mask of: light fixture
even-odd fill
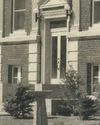
[[[35,17],[35,22],[36,22],[41,19],[41,17],[40,10],[37,8],[34,9]]]
[[[68,19],[68,16],[71,16],[72,12],[72,10],[68,3],[66,4],[65,4],[64,8],[66,11],[66,16]]]

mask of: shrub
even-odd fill
[[[70,66],[70,70],[67,71],[64,76],[63,81],[64,85],[64,89],[62,89],[64,101],[65,101],[67,105],[71,105],[72,109],[73,116],[74,115],[78,115],[79,113],[79,102],[81,97],[84,93],[83,92],[83,86],[82,88],[83,84],[81,77],[77,72],[78,71],[73,70],[72,66],[71,68]],[[76,104],[77,102],[77,106]]]
[[[97,112],[97,98],[95,96],[89,95],[91,96],[84,96],[86,97],[82,98],[80,108],[80,113],[81,117],[83,120],[87,120],[89,117],[90,116]]]
[[[6,110],[9,114],[10,112],[10,115],[15,117],[16,118],[24,118],[32,112],[32,106],[31,104],[34,100],[32,93],[33,92],[28,91],[30,90],[28,86],[18,85],[17,89],[16,90],[15,94],[12,98],[12,96],[9,96],[6,100],[5,104],[4,102],[5,112]]]
[[[66,116],[71,116],[71,114],[73,110],[71,106],[69,105],[59,105],[58,108],[57,112],[59,115]]]
[[[69,99],[73,99],[78,98],[81,96],[82,92],[81,87],[79,87],[83,84],[80,76],[75,70],[71,69],[69,70],[67,70],[69,71],[65,73],[65,77],[63,78],[63,82],[65,86],[64,90],[64,94],[65,98]]]

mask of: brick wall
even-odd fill
[[[12,45],[8,44],[10,45],[2,45],[2,77],[3,87],[4,91],[3,92],[4,96],[2,97],[8,96],[6,95],[13,94],[14,92],[14,90],[16,85],[8,84],[8,65],[18,65],[22,67],[22,83],[24,84],[28,84],[28,44],[10,44]]]
[[[81,76],[83,80],[85,87],[84,85],[85,89],[84,90],[88,91],[86,90],[87,82],[87,65],[88,63],[92,63],[95,64],[100,65],[100,40],[97,40],[93,39],[91,40],[83,40],[79,41],[79,57],[78,55],[79,61],[79,73]]]
[[[59,98],[62,99],[63,97],[63,93],[64,91],[63,90],[65,89],[64,85],[54,85],[48,84],[44,84],[43,86],[43,90],[51,90],[53,92],[47,97],[49,98],[56,99],[54,98],[59,99]]]

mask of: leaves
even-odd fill
[[[32,92],[28,91],[30,90],[29,87],[21,85],[18,85],[18,86],[16,90],[15,95],[13,97],[11,96],[8,97],[7,100],[4,105],[5,106],[5,110],[13,116],[17,118],[23,118],[27,115],[25,114],[30,114],[30,111],[32,111],[32,105],[30,105],[34,100]]]
[[[75,98],[79,97],[81,93],[80,86],[82,85],[82,81],[80,76],[76,71],[72,69],[73,70],[69,70],[69,71],[65,73],[65,76],[63,80],[65,87],[64,95],[68,97],[69,98]]]

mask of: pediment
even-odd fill
[[[67,0],[47,0],[46,2],[42,4],[41,8],[51,8],[55,7],[64,6],[66,3],[67,5]]]

